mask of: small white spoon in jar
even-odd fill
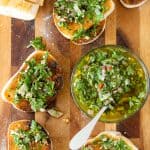
[[[79,150],[87,141],[97,122],[101,116],[105,111],[108,107],[109,106],[104,106],[90,122],[75,135],[71,140],[69,144],[69,148],[72,150]]]

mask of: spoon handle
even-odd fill
[[[87,141],[89,137],[97,122],[101,116],[105,111],[107,108],[107,106],[104,106],[90,122],[82,129],[72,138],[69,144],[70,149],[73,150],[77,150],[83,146]]]

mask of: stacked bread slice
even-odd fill
[[[39,6],[43,4],[44,0],[40,1],[30,0],[0,0],[0,14],[3,15],[9,16],[15,18],[26,20],[31,20],[35,18],[39,8]]]

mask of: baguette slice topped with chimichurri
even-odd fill
[[[33,120],[32,121],[28,120],[20,120],[18,121],[13,122],[9,125],[8,132],[8,150],[52,150],[52,144],[47,132],[45,131],[43,127],[38,124],[38,123]]]
[[[72,40],[74,43],[80,45],[89,43],[93,41],[104,31],[105,25],[105,19],[111,14],[115,7],[114,2],[111,0],[73,0],[75,1],[69,0],[57,0],[54,5],[54,9],[53,14],[54,22],[57,28],[62,35],[68,39]]]
[[[55,58],[47,52],[45,51],[39,51],[41,50],[33,52],[29,57],[28,57],[15,75],[11,77],[4,87],[1,94],[2,95],[2,99],[12,104],[17,109],[28,112],[45,111],[51,102],[55,99],[57,92],[60,88],[62,84],[62,77],[60,68],[57,63]]]
[[[138,150],[138,149],[130,140],[123,136],[122,136],[120,132],[110,131],[106,131],[101,133],[100,134],[93,138],[88,140],[85,146],[82,147],[81,150]]]
[[[139,7],[144,4],[144,3],[148,1],[149,0],[120,0],[120,1],[124,7],[129,8],[134,8]]]

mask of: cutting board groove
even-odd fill
[[[81,46],[77,46],[66,39],[59,33],[54,25],[52,14],[54,0],[50,1],[46,0],[45,5],[40,10],[35,21],[31,21],[27,22],[2,16],[0,16],[0,55],[3,56],[0,60],[0,89],[10,76],[14,74],[25,59],[33,51],[31,48],[27,49],[26,47],[31,39],[35,36],[40,36],[44,37],[44,41],[47,45],[47,48],[56,59],[62,68],[64,79],[64,86],[59,92],[56,101],[56,106],[65,113],[61,119],[55,119],[51,117],[46,113],[27,113],[22,113],[16,110],[10,105],[0,101],[0,122],[2,122],[2,127],[0,130],[0,150],[5,150],[7,141],[6,136],[7,128],[10,122],[20,119],[34,119],[48,129],[54,145],[54,150],[68,150],[68,143],[70,138],[91,120],[83,114],[75,105],[71,96],[70,89],[70,79],[73,67],[80,58],[90,50],[96,47],[106,44],[118,44],[129,48],[142,58],[150,70],[150,63],[149,59],[150,55],[150,42],[149,38],[150,32],[150,19],[146,16],[150,16],[150,1],[145,5],[140,8],[128,10],[121,6],[118,0],[115,0],[116,5],[116,9],[113,13],[107,20],[106,30],[96,41],[90,44]],[[91,136],[94,136],[98,133],[105,130],[117,130],[129,138],[142,150],[149,150],[150,144],[149,139],[150,141],[150,101],[148,100],[142,110],[129,119],[117,124],[107,124],[100,122],[97,124]],[[69,123],[64,122],[65,118],[69,120]]]

